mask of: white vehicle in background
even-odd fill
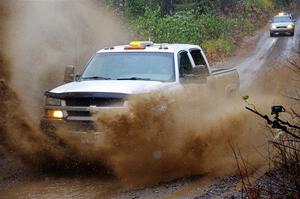
[[[147,93],[161,90],[176,89],[183,89],[185,84],[206,84],[216,91],[225,95],[231,95],[239,90],[239,76],[235,68],[229,68],[211,69],[203,51],[198,45],[182,44],[156,44],[148,42],[132,42],[128,45],[116,46],[100,50],[92,57],[81,75],[75,78],[74,67],[67,66],[65,72],[65,84],[45,93],[46,100],[45,109],[45,114],[41,122],[42,129],[54,132],[58,126],[70,124],[77,131],[93,132],[93,116],[91,112],[101,110],[126,109],[128,105],[128,100],[130,95]]]
[[[282,12],[272,18],[270,28],[270,36],[273,37],[276,35],[283,34],[288,34],[292,36],[294,36],[295,26],[295,22],[297,21],[293,19],[291,14],[284,12]]]

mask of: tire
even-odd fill
[[[274,33],[270,32],[270,37],[274,37]]]
[[[294,32],[292,32],[291,31],[290,36],[294,36]]]

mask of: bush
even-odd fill
[[[211,55],[214,59],[221,58],[230,54],[230,52],[235,48],[233,44],[239,40],[240,38],[251,30],[251,25],[249,21],[242,19],[237,19],[210,14],[204,14],[196,17],[191,11],[185,11],[179,12],[172,16],[161,17],[159,9],[152,11],[148,7],[143,15],[131,20],[131,25],[135,31],[134,30],[136,40],[145,40],[150,39],[158,43],[187,43],[198,44],[204,47],[209,53],[217,52],[216,56]]]
[[[270,10],[274,9],[274,5],[272,1],[270,0],[243,0],[242,3],[243,10],[247,13],[262,13],[266,11],[272,9]]]
[[[215,59],[222,58],[234,50],[234,45],[241,41],[242,38],[253,31],[253,28],[259,26],[262,21],[267,18],[277,5],[289,5],[294,0],[213,0],[209,1],[201,0],[177,0],[174,5],[175,11],[175,15],[162,15],[162,2],[166,2],[159,0],[137,0],[133,1],[129,0],[101,0],[113,7],[117,7],[117,12],[129,17],[129,21],[135,39],[140,40],[146,40],[150,39],[158,43],[189,43],[201,45],[210,53],[216,52],[216,55],[210,55]]]
[[[156,42],[166,42],[173,43],[177,42],[188,43],[197,43],[200,39],[199,28],[195,19],[191,12],[180,12],[172,16],[160,17],[160,13],[158,9],[153,11],[146,9],[145,14],[132,21],[131,25],[135,29],[136,37],[144,39],[150,39]]]
[[[208,40],[203,43],[202,47],[205,49],[206,49],[206,54],[209,59],[214,61],[220,59],[221,59],[232,54],[234,47],[233,43],[229,40],[223,37],[216,40]]]

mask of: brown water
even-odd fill
[[[20,198],[29,199],[35,199],[48,198],[46,199],[55,198],[62,198],[66,199],[71,198],[83,199],[90,198],[109,198],[117,192],[120,187],[118,186],[118,182],[111,179],[102,180],[98,178],[89,177],[87,178],[65,178],[59,177],[55,178],[51,177],[46,179],[33,181],[17,186],[10,190],[3,193],[0,192],[1,198],[12,199]]]

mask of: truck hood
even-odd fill
[[[55,93],[78,92],[99,92],[118,93],[131,94],[146,93],[154,91],[177,84],[176,82],[170,82],[150,81],[128,80],[93,80],[89,81],[81,81],[68,83],[60,86],[50,91],[50,92]]]

